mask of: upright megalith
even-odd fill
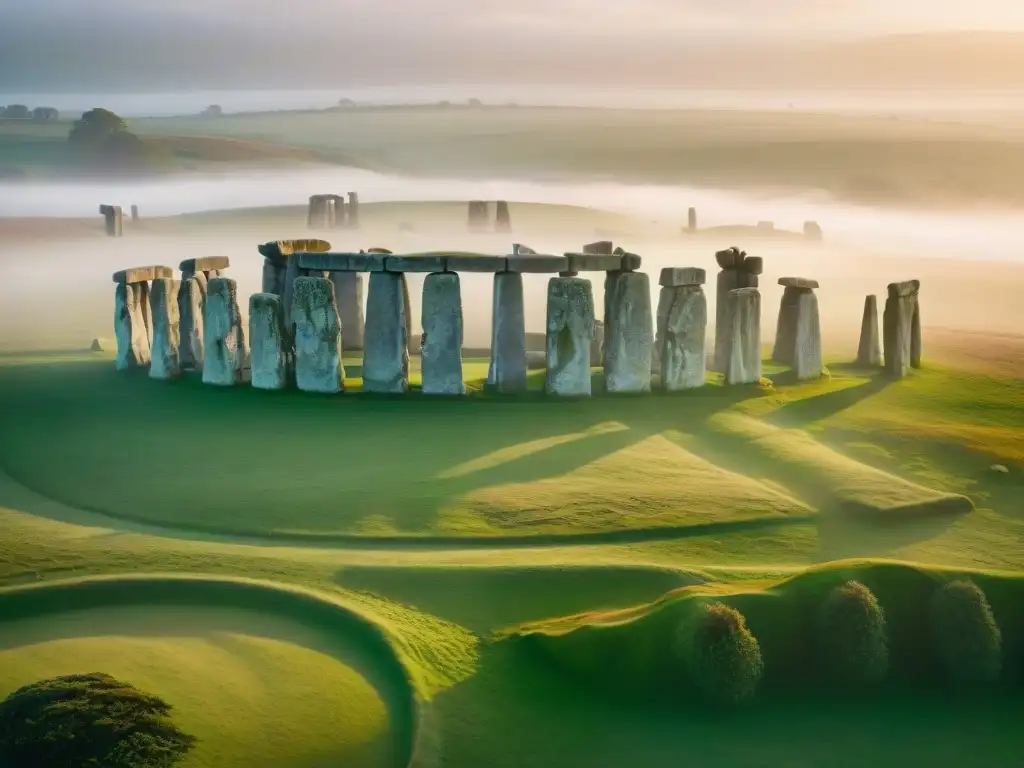
[[[404,273],[380,271],[370,273],[367,303],[363,363],[363,390],[367,392],[390,393],[403,393],[408,391],[409,360],[408,349],[410,324],[408,290]]]
[[[330,271],[329,276],[334,285],[337,305],[342,325],[342,338],[343,349],[350,351],[360,351],[364,349],[364,334],[365,324],[363,294],[363,279],[361,274],[357,272],[337,271]]]
[[[181,282],[178,297],[180,337],[179,360],[182,370],[202,370],[204,357],[204,316],[208,281],[204,273],[200,272]]]
[[[469,231],[474,232],[483,232],[489,230],[489,209],[487,201],[474,200],[468,202],[467,211],[467,223]]]
[[[697,212],[695,207],[688,207],[688,212],[687,233],[696,233],[697,229]]]
[[[659,282],[661,289],[659,298],[656,347],[657,369],[661,379],[661,387],[666,391],[676,391],[702,387],[705,382],[706,363],[705,346],[706,341],[707,309],[706,297],[702,287],[706,281],[706,271],[700,268],[666,268],[661,271]]]
[[[294,335],[295,363],[295,375],[297,387],[302,391],[331,394],[344,390],[344,370],[342,362],[342,330],[334,293],[334,285],[329,279],[321,277],[299,277],[295,280],[291,316],[291,325]]]
[[[730,337],[728,347],[729,354],[725,374],[727,384],[745,384],[758,382],[761,377],[761,345],[760,322],[761,305],[759,289],[755,288],[741,288],[730,291],[727,297],[729,305],[728,316],[731,322]]]
[[[777,363],[790,366],[798,380],[817,378],[822,372],[822,353],[819,312],[817,298],[814,291],[819,285],[817,281],[799,277],[782,277],[778,282],[784,289],[779,312],[776,335],[771,359]]]
[[[284,310],[287,318],[291,296],[288,266],[296,253],[325,253],[330,251],[331,246],[328,241],[317,239],[298,239],[267,242],[258,246],[259,253],[265,257],[262,278],[262,292],[276,294],[282,297]],[[299,274],[297,265],[293,265],[292,280]]]
[[[494,231],[501,233],[510,233],[512,229],[509,206],[507,201],[501,200],[496,202],[496,214]]]
[[[322,194],[310,196],[308,202],[307,225],[310,229],[333,229],[336,223],[337,211],[334,196]]]
[[[823,233],[819,224],[815,221],[809,220],[804,223],[803,232],[805,239],[815,242],[820,242],[823,238]]]
[[[361,224],[360,204],[359,197],[357,192],[349,192],[348,197],[346,227],[353,229],[359,229]]]
[[[547,306],[546,339],[547,364],[545,389],[548,394],[571,396],[589,396],[591,392],[591,372],[590,347],[594,332],[594,304],[590,280],[574,277],[554,277],[549,280]]]
[[[605,336],[604,363],[605,386],[609,393],[641,393],[651,391],[652,352],[654,338],[649,279],[647,273],[633,272],[620,272],[611,283],[606,313],[607,323]]]
[[[527,365],[524,296],[522,273],[507,271],[495,273],[493,282],[491,355],[487,381],[488,387],[497,392],[505,394],[523,392],[527,387]]]
[[[182,274],[182,282],[200,273],[208,280],[212,278],[221,276],[230,266],[230,258],[225,256],[214,256],[212,257],[199,257],[187,259],[181,262],[179,266]]]
[[[179,355],[180,335],[178,300],[180,281],[169,278],[155,278],[151,285],[151,304],[153,323],[152,333],[153,341],[149,377],[155,379],[168,380],[180,377],[182,372]]]
[[[886,373],[893,378],[901,378],[907,375],[911,367],[920,367],[921,337],[919,306],[919,294],[920,282],[916,280],[888,284],[887,300],[883,314],[884,361]]]
[[[123,237],[123,212],[121,206],[99,205],[99,212],[104,218],[105,235],[112,237]]]
[[[422,393],[434,395],[460,395],[465,393],[461,352],[463,336],[463,317],[459,274],[452,272],[429,273],[424,282],[421,320],[423,331],[421,347]]]
[[[173,270],[164,266],[150,266],[122,270],[112,274],[115,285],[115,303],[114,322],[117,344],[116,369],[123,370],[148,365],[151,361],[153,319],[150,304],[150,281],[156,279],[173,279]]]
[[[139,206],[136,204],[132,204],[130,208],[131,219],[133,223],[137,223],[140,219]]]
[[[216,386],[233,386],[245,380],[249,358],[246,334],[242,321],[237,299],[237,287],[234,279],[218,277],[209,280],[204,311],[204,336],[203,383]]]
[[[755,288],[759,286],[759,276],[763,270],[763,260],[759,257],[751,257],[736,247],[716,252],[716,260],[721,269],[717,279],[714,369],[724,373],[728,365],[733,322],[729,312],[733,305],[728,298],[731,291],[741,288]]]
[[[877,299],[875,295],[868,295],[865,299],[856,363],[860,366],[869,367],[880,367],[882,363],[882,358],[878,318]]]
[[[279,295],[263,292],[250,295],[249,308],[249,334],[251,365],[251,384],[254,388],[266,390],[282,390],[288,388],[294,380],[294,343],[289,330],[285,325],[282,301]]]

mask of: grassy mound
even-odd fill
[[[678,625],[694,624],[708,602],[721,602],[740,611],[759,643],[764,663],[765,686],[777,692],[823,682],[814,664],[808,664],[817,643],[815,620],[820,607],[832,591],[854,579],[871,591],[886,608],[886,621],[889,631],[890,676],[898,682],[934,680],[935,670],[923,648],[931,645],[927,606],[934,590],[956,573],[890,562],[852,561],[831,563],[783,580],[700,585],[672,591],[653,603],[619,610],[536,622],[506,630],[502,635],[535,645],[576,676],[600,681],[612,690],[644,695],[671,695],[667,671],[672,668],[671,640]],[[1016,575],[977,574],[972,577],[985,587],[1009,648],[1024,648],[1024,577]]]
[[[946,676],[953,682],[963,684],[983,684],[998,680],[1002,667],[1002,635],[984,592],[972,581],[955,581],[944,585],[935,592],[930,604],[930,622],[936,654]]]
[[[841,683],[856,685],[876,683],[884,678],[888,670],[888,646],[887,629],[883,610],[875,597],[868,588],[856,581],[850,581],[833,589],[821,607],[817,627],[817,648],[826,674]]]

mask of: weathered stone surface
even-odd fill
[[[248,348],[245,329],[242,322],[237,299],[237,287],[234,279],[218,277],[208,282],[203,324],[204,337],[203,383],[217,386],[233,386],[244,381],[248,362]]]
[[[783,277],[778,279],[778,284],[786,288],[809,290],[817,289],[819,285],[818,281],[811,279],[796,277]]]
[[[510,272],[495,273],[493,290],[491,354],[487,384],[495,391],[502,393],[517,393],[527,390],[527,363],[523,282],[521,274]]]
[[[610,284],[607,337],[607,347],[604,351],[606,388],[608,392],[623,393],[636,393],[649,392],[651,387],[652,351],[654,339],[649,276],[644,273],[627,272],[621,273]]]
[[[791,364],[792,370],[798,380],[817,379],[822,373],[822,348],[818,302],[816,294],[808,291],[802,291],[796,295],[795,326],[795,334]]]
[[[365,324],[363,298],[363,278],[360,273],[332,271],[327,273],[334,286],[337,305],[342,327],[342,346],[345,351],[361,351],[364,347],[364,328]]]
[[[265,258],[264,261],[262,277],[262,292],[274,294],[281,296],[283,292],[285,280],[286,267],[270,259]]]
[[[882,365],[882,359],[878,319],[877,299],[875,295],[868,295],[865,299],[857,357],[856,361],[858,365],[868,367],[878,367]]]
[[[706,272],[703,268],[691,267],[685,268],[665,268],[661,270],[659,280],[659,285],[663,287],[673,287],[697,285],[703,285],[706,281]]]
[[[360,213],[358,193],[354,192],[348,192],[347,219],[347,227],[356,229],[360,227]]]
[[[549,279],[548,290],[546,334],[547,370],[545,389],[548,394],[575,396],[587,396],[591,395],[590,347],[594,332],[594,304],[590,280],[572,277]]]
[[[115,237],[119,237],[123,236],[123,212],[120,206],[101,205],[99,209],[101,215],[103,215],[105,220],[105,232],[108,236]]]
[[[506,233],[512,231],[511,221],[509,207],[507,201],[497,201],[496,208],[495,232],[501,232]]]
[[[697,231],[697,213],[696,208],[692,207],[688,207],[688,216],[687,231],[692,233]]]
[[[115,291],[114,330],[117,343],[117,352],[115,360],[116,369],[122,371],[149,364],[151,357],[151,349],[139,302],[139,286],[146,284],[130,283],[116,283]]]
[[[582,251],[585,254],[608,255],[612,255],[614,246],[613,241],[598,241],[583,246]]]
[[[179,357],[180,336],[178,298],[180,282],[172,279],[158,278],[153,281],[151,287],[151,303],[153,322],[153,337],[152,356],[149,375],[152,379],[166,380],[178,378],[182,372]]]
[[[431,273],[424,280],[421,320],[423,331],[421,348],[422,368],[422,393],[434,395],[460,395],[465,393],[463,378],[461,351],[463,334],[463,318],[459,275],[453,272]]]
[[[118,283],[135,283],[148,282],[157,278],[174,278],[174,269],[164,266],[147,266],[123,270],[113,273],[113,282]]]
[[[512,251],[513,255],[535,255],[537,252],[533,249],[525,245],[521,244],[513,244]]]
[[[739,288],[747,287],[744,278],[744,274],[732,269],[722,270],[717,276],[716,295],[716,310],[714,370],[725,374],[729,358],[733,321],[731,313],[732,304],[729,299],[730,292]]]
[[[921,367],[921,331],[919,301],[918,293],[920,285],[918,280],[889,284],[885,309],[883,313],[884,361],[886,373],[893,378],[901,378],[906,375],[911,367]]]
[[[761,378],[760,331],[760,294],[757,288],[741,288],[729,292],[728,299],[730,306],[728,314],[731,321],[731,332],[728,363],[725,373],[727,384],[738,384],[755,383]]]
[[[311,252],[302,252],[297,254],[298,265],[304,269],[324,271],[357,272],[375,272],[384,270],[386,254],[377,252],[355,253]]]
[[[599,320],[595,320],[594,327],[594,334],[591,343],[591,348],[590,357],[592,366],[599,363],[603,369],[607,367],[605,355],[605,346],[606,330],[605,323]]]
[[[702,387],[705,383],[706,361],[705,351],[707,318],[707,306],[704,291],[699,285],[687,285],[662,289],[663,296],[667,293],[660,356],[661,387],[668,392]]]
[[[821,241],[823,234],[820,225],[814,221],[806,221],[803,228],[804,237],[813,241]]]
[[[662,286],[660,290],[655,319],[655,339],[652,354],[652,374],[660,374],[662,367],[662,353],[664,345],[666,325],[675,297],[674,288]]]
[[[920,286],[920,280],[912,280],[894,283],[888,285],[888,296],[910,297],[918,294]]]
[[[204,355],[204,316],[207,286],[207,280],[201,272],[181,283],[178,296],[180,341],[179,352],[179,361],[183,370],[202,370]]]
[[[554,274],[569,270],[569,260],[563,256],[530,254],[526,255],[521,254],[510,256],[507,260],[507,271],[521,273]]]
[[[408,391],[408,371],[409,361],[408,350],[409,326],[408,291],[404,273],[374,272],[370,274],[367,304],[363,365],[363,389],[368,392],[401,393]]]
[[[922,333],[920,313],[920,304],[919,297],[915,295],[914,299],[913,312],[911,322],[910,349],[910,364],[913,369],[921,369],[922,341]]]
[[[286,263],[285,268],[285,276],[283,290],[281,294],[285,317],[286,327],[292,328],[293,321],[291,316],[294,292],[294,283],[297,278],[306,274],[306,270],[300,267],[299,259],[289,258]]]
[[[319,239],[310,239],[300,239],[273,241],[259,245],[257,249],[264,257],[283,264],[292,254],[307,252],[325,252],[330,251],[331,246],[329,242]]]
[[[763,273],[763,258],[754,256],[746,256],[743,260],[741,267],[742,270],[750,275],[759,275]]]
[[[717,251],[715,255],[717,262],[721,269],[726,270],[738,269],[742,263],[745,253],[736,247],[732,247],[724,250]]]
[[[230,268],[230,261],[229,257],[223,256],[215,256],[213,257],[200,257],[188,259],[181,262],[179,267],[185,279],[199,272],[221,271]]]
[[[627,252],[620,253],[621,256],[621,271],[637,271],[642,265],[642,259],[639,255]]]
[[[334,286],[330,280],[322,277],[299,277],[295,280],[291,319],[294,336],[295,362],[295,376],[297,387],[302,391],[331,394],[344,390],[344,369],[342,363],[342,330],[335,299]]]
[[[611,253],[603,254],[575,253],[564,254],[568,260],[568,271],[619,271],[622,267],[622,256]]]
[[[385,257],[385,271],[397,273],[422,273],[443,272],[445,268],[445,260],[443,256],[429,255],[390,255]]]
[[[497,273],[507,271],[507,258],[479,254],[457,253],[443,254],[446,271],[457,272]]]
[[[279,295],[265,292],[251,295],[249,303],[249,338],[251,350],[251,383],[254,388],[266,390],[282,390],[288,388],[294,380],[294,341],[285,325],[282,301]]]
[[[151,309],[150,290],[150,282],[136,283],[136,290],[138,298],[140,310],[144,325],[150,349],[152,348],[153,334],[152,336],[153,322]]]
[[[777,326],[771,358],[773,362],[783,365],[792,365],[796,339],[796,329],[798,309],[798,298],[802,291],[788,286],[783,292],[777,322]]]
[[[468,206],[468,227],[470,231],[477,232],[484,231],[489,228],[489,208],[487,202],[483,201],[469,201]]]

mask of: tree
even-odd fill
[[[961,580],[947,583],[934,593],[930,605],[931,632],[937,658],[949,680],[961,684],[983,684],[998,681],[1002,668],[1002,636],[989,603],[983,591],[971,581]]]
[[[28,106],[20,104],[13,104],[5,107],[3,111],[3,117],[9,119],[28,119],[32,116]]]
[[[817,651],[825,671],[832,679],[844,684],[867,685],[881,681],[887,675],[889,658],[887,627],[883,611],[874,594],[864,585],[856,581],[849,581],[833,589],[820,608],[817,625]]]
[[[111,111],[100,108],[95,108],[83,114],[80,119],[75,121],[69,134],[69,140],[73,145],[82,146],[98,146],[102,144],[112,136],[122,133],[127,133],[127,125],[123,119]]]
[[[36,107],[32,112],[32,119],[38,121],[54,121],[59,119],[59,112],[56,108],[48,107]]]
[[[16,691],[0,704],[0,767],[48,766],[55,768],[169,768],[179,762],[195,745],[196,739],[178,729],[169,718],[171,706],[162,700],[102,673],[57,677],[31,684]]]
[[[763,662],[758,642],[748,628],[742,613],[722,603],[713,603],[700,609],[695,625],[680,628],[676,641],[676,652],[684,657],[692,681],[709,700],[718,704],[737,704],[752,697],[763,674]]]

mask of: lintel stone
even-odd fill
[[[909,297],[918,294],[920,286],[920,280],[912,280],[888,284],[888,295],[891,297]]]
[[[583,246],[582,253],[590,255],[613,255],[613,241],[598,241]]]
[[[215,256],[213,257],[202,257],[187,259],[181,262],[179,266],[182,273],[188,273],[193,274],[197,272],[216,271],[226,269],[230,267],[230,261],[229,257],[223,256]]]
[[[480,254],[463,253],[445,254],[446,271],[453,272],[471,272],[494,273],[507,271],[507,258]]]
[[[620,253],[621,259],[621,270],[629,272],[636,271],[641,267],[642,259],[639,255],[627,252]]]
[[[796,277],[783,277],[778,279],[778,284],[784,287],[797,289],[812,290],[819,287],[818,281],[811,279]]]
[[[702,285],[706,283],[706,270],[702,268],[692,267],[684,268],[665,268],[661,270],[659,281],[659,285],[665,287],[676,287]]]
[[[566,253],[569,264],[569,271],[618,271],[622,269],[623,257],[610,253],[606,254],[592,253]]]
[[[298,264],[301,269],[318,271],[357,272],[379,272],[385,270],[385,255],[377,253],[347,253],[325,252],[303,252],[297,254]]]
[[[260,245],[257,249],[261,255],[276,262],[283,263],[286,259],[294,254],[308,252],[329,252],[331,247],[330,243],[324,240],[316,239],[294,239],[268,242]]]
[[[159,278],[174,279],[174,272],[170,267],[162,266],[147,266],[134,268],[118,271],[113,274],[113,282],[128,284],[146,282]]]
[[[536,254],[520,255],[510,256],[507,260],[507,270],[511,272],[524,273],[555,274],[569,270],[569,259],[563,256],[542,255]]]
[[[385,259],[385,271],[399,273],[432,273],[445,271],[445,261],[444,256],[430,255],[388,255]]]

